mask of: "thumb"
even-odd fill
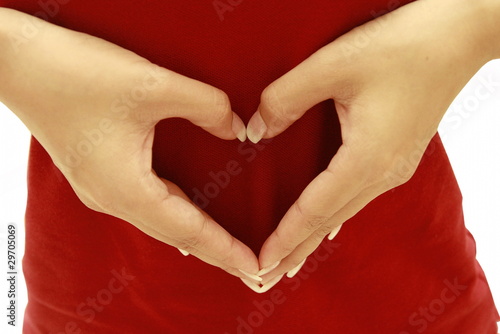
[[[156,239],[180,249],[183,254],[189,253],[205,262],[218,267],[238,277],[246,277],[240,270],[249,273],[258,273],[258,261],[253,251],[239,240],[235,238],[226,230],[211,218],[208,214],[197,207],[178,186],[167,180],[160,178],[153,171],[142,182],[142,188],[138,186],[134,196],[141,198],[136,200],[133,209],[131,222],[135,222],[136,227]]]
[[[335,73],[331,70],[332,66],[332,61],[327,59],[322,59],[325,53],[320,50],[308,58],[284,75],[269,85],[262,93],[260,104],[257,111],[249,121],[247,129],[247,135],[251,142],[257,143],[263,138],[270,138],[279,134],[304,115],[306,111],[318,103],[328,99],[332,97],[334,86],[333,78]]]
[[[155,123],[166,118],[176,117],[183,118],[202,128],[208,132],[222,139],[233,139],[237,138],[241,141],[246,140],[246,129],[244,124],[240,117],[232,111],[228,96],[221,90],[212,86],[161,67],[156,67],[151,74],[158,84],[152,99],[153,114],[149,109],[150,119]]]

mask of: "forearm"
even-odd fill
[[[2,79],[2,84],[0,87],[0,101],[4,102],[14,95],[17,85],[14,83],[26,82],[29,73],[33,73],[34,68],[30,68],[33,62],[33,58],[41,56],[37,54],[37,45],[41,45],[41,40],[46,32],[52,25],[42,20],[24,13],[10,9],[0,7],[0,75]]]
[[[421,2],[427,1],[429,15],[434,18],[434,21],[441,22],[435,25],[431,24],[428,29],[431,37],[436,36],[442,42],[435,45],[441,44],[448,47],[450,51],[449,55],[453,61],[460,62],[456,64],[457,68],[480,67],[487,62],[500,57],[500,24],[500,0],[424,0]]]
[[[2,80],[5,84],[5,78],[10,71],[16,56],[21,52],[21,46],[27,44],[30,38],[34,38],[35,31],[27,28],[29,23],[36,22],[37,19],[26,14],[7,8],[0,8],[0,69],[0,73],[2,77]],[[2,86],[2,91],[4,90]]]
[[[488,60],[499,59],[500,57],[500,0],[481,0],[479,1],[469,0],[469,5],[475,8],[477,12],[476,17],[471,23],[477,29],[478,37],[483,48],[483,52],[487,52],[488,56]]]
[[[8,74],[10,73],[11,61],[13,57],[11,44],[10,37],[16,29],[15,27],[16,25],[13,21],[13,16],[16,15],[14,11],[3,8],[0,8],[0,76],[1,80],[0,91],[0,102],[3,102],[6,92],[6,88],[9,82],[9,78]]]

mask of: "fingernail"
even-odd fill
[[[271,289],[273,287],[282,279],[283,275],[283,274],[276,277],[261,287],[259,293],[264,293]]]
[[[239,116],[235,113],[233,111],[232,128],[232,129],[235,134],[240,141],[243,142],[245,141],[247,136],[246,133],[246,128],[243,122]]]
[[[293,278],[298,272],[302,267],[307,259],[306,257],[298,266],[297,266],[293,269],[289,271],[286,275],[289,278]]]
[[[259,110],[257,110],[257,112],[253,115],[248,124],[247,131],[247,136],[250,141],[254,143],[258,143],[263,137],[267,131],[267,127],[264,121],[263,120]]]
[[[262,278],[257,275],[251,274],[243,270],[239,269],[238,269],[241,273],[248,277],[252,279],[260,282],[261,280],[262,282]]]
[[[282,279],[283,275],[281,275],[276,277],[267,283],[265,285],[261,286],[253,282],[243,278],[240,278],[244,284],[252,290],[257,293],[264,293],[268,291],[273,287]]]
[[[252,290],[257,293],[260,293],[261,286],[253,282],[243,278],[240,278],[243,283]]]
[[[332,230],[333,231],[329,234],[328,238],[329,240],[333,240],[336,235],[337,235],[340,230],[342,226],[343,225],[340,225],[338,226]]]
[[[181,255],[188,256],[190,253],[182,249],[178,248],[178,250],[183,254]]]
[[[260,270],[257,274],[258,276],[262,276],[270,272],[276,268],[280,263],[280,261],[277,261],[277,262],[271,265]]]

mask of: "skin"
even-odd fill
[[[498,5],[490,2],[419,0],[355,29],[322,48],[289,72],[269,85],[262,94],[260,106],[250,121],[247,130],[249,139],[256,142],[262,138],[271,138],[281,133],[315,104],[333,98],[340,119],[343,143],[326,170],[310,183],[282,219],[277,228],[265,242],[259,256],[261,267],[267,267],[280,260],[280,265],[263,277],[264,284],[302,264],[332,230],[336,230],[379,195],[406,182],[412,177],[429,142],[436,133],[440,121],[455,97],[482,65],[500,55],[493,42],[498,28],[493,19],[498,16]],[[369,33],[369,44],[356,48],[356,41]],[[402,170],[401,161],[412,168]]]
[[[0,98],[24,123],[49,154],[55,164],[65,176],[82,202],[91,209],[118,217],[130,223],[148,235],[170,245],[186,250],[191,254],[238,277],[246,277],[238,269],[256,273],[259,268],[257,257],[248,247],[233,237],[204,212],[195,206],[177,186],[167,180],[158,178],[151,167],[154,126],[160,120],[171,117],[183,117],[216,136],[228,140],[235,140],[238,134],[245,141],[245,127],[241,119],[232,112],[227,95],[216,88],[157,66],[129,51],[95,37],[61,28],[16,11],[1,8],[0,14],[3,30],[0,41],[3,45],[0,66],[3,81]],[[81,131],[91,132],[103,128],[107,131],[102,143],[92,146],[92,152],[77,163],[68,158],[68,147],[75,151],[85,138]],[[14,49],[7,38],[9,32],[22,36],[28,21],[37,27],[38,35]],[[143,92],[129,102],[134,108],[124,108],[121,102],[114,108],[114,103],[124,96],[131,96],[137,91]]]
[[[185,118],[216,136],[227,140],[244,139],[244,124],[231,110],[227,96],[218,89],[157,66],[131,52],[97,38],[37,21],[38,35],[15,52],[9,46],[8,33],[21,32],[27,15],[0,8],[0,42],[4,51],[0,56],[0,74],[7,80],[0,91],[0,99],[24,122],[68,180],[78,196],[89,208],[121,218],[158,240],[185,250],[204,261],[240,278],[257,293],[267,291],[286,273],[299,266],[331,231],[337,229],[377,196],[409,180],[416,168],[425,148],[436,132],[440,120],[456,95],[484,63],[499,56],[500,50],[490,42],[498,31],[496,24],[500,11],[496,1],[436,0],[420,0],[357,28],[324,47],[265,89],[258,110],[248,124],[247,135],[253,142],[277,136],[315,104],[333,98],[341,123],[343,144],[325,171],[309,184],[267,240],[257,258],[249,248],[233,237],[205,213],[194,205],[177,186],[156,176],[151,166],[154,125],[162,119],[172,117]],[[75,147],[83,140],[81,132],[98,128],[104,118],[110,120],[113,128],[104,141],[76,166],[68,166],[66,146]],[[144,87],[144,76],[152,72],[156,73],[156,85],[148,85],[147,97],[126,113],[116,113],[109,109],[116,99],[137,87]],[[280,261],[279,265],[263,275],[262,288],[237,269],[253,274]],[[410,163],[413,168],[401,174],[398,163],[402,159]],[[369,44],[357,46],[358,37],[365,38],[369,30]]]

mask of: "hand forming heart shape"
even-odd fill
[[[244,123],[232,110],[226,94],[213,87],[154,65],[133,53],[97,38],[58,27],[33,18],[44,33],[27,45],[22,53],[4,52],[6,88],[0,99],[17,114],[43,146],[70,183],[78,196],[88,207],[126,220],[148,235],[180,249],[183,254],[191,254],[240,278],[256,292],[266,292],[286,273],[292,277],[327,234],[333,237],[344,223],[378,195],[409,180],[416,168],[446,109],[469,78],[487,61],[494,58],[489,54],[477,54],[485,42],[478,30],[460,23],[477,16],[477,8],[457,7],[450,19],[448,0],[436,3],[423,1],[413,3],[355,29],[322,48],[264,90],[259,108],[248,124],[247,137],[255,143],[264,138],[271,138],[281,133],[315,104],[328,99],[334,99],[341,125],[343,144],[327,168],[309,184],[264,244],[258,259],[248,247],[232,236],[199,208],[173,183],[157,177],[151,167],[155,124],[164,118],[183,117],[221,139],[246,139]],[[0,9],[12,28],[21,31],[27,15],[6,9]],[[90,146],[86,139],[97,129],[106,135],[106,141]],[[356,41],[367,36],[369,43],[359,46]],[[412,167],[401,171],[401,160]],[[75,157],[67,152],[79,152],[82,156]],[[39,99],[24,99],[35,94]],[[51,76],[50,85],[45,79]]]
[[[448,3],[414,2],[391,13],[354,29],[318,51],[265,89],[258,110],[249,122],[247,132],[249,140],[256,143],[262,138],[271,138],[284,131],[314,105],[329,98],[334,100],[341,126],[343,143],[325,171],[318,175],[306,188],[285,215],[276,229],[263,245],[259,257],[260,268],[273,268],[257,273],[263,277],[262,287],[247,280],[243,281],[257,292],[266,291],[286,273],[292,277],[328,234],[332,240],[343,224],[379,195],[408,181],[415,171],[446,110],[458,93],[479,68],[494,57],[490,54],[478,54],[477,50],[486,50],[478,30],[458,27],[452,23],[473,18],[479,12],[463,7],[457,10],[451,21],[441,20],[448,7]],[[369,41],[359,46],[358,40]]]

